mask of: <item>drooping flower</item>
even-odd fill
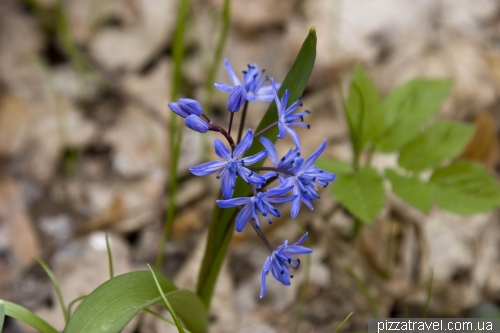
[[[218,139],[214,140],[214,145],[217,156],[223,159],[208,162],[192,167],[189,169],[194,175],[201,176],[211,175],[223,167],[222,171],[216,178],[222,178],[222,183],[221,185],[222,193],[225,199],[230,199],[233,194],[237,173],[246,182],[250,184],[261,185],[265,183],[265,179],[261,176],[257,174],[245,167],[253,164],[261,160],[267,156],[267,151],[264,150],[252,156],[241,158],[245,152],[249,149],[253,141],[253,132],[249,129],[245,136],[232,152]]]
[[[185,118],[185,125],[189,128],[193,130],[201,133],[205,133],[208,131],[209,127],[208,123],[196,115],[192,114]]]
[[[271,204],[287,202],[294,200],[295,196],[279,198],[278,197],[285,195],[293,188],[293,185],[283,184],[275,188],[267,190],[266,192],[259,192],[256,196],[237,198],[226,200],[217,200],[218,206],[222,208],[230,208],[245,205],[236,217],[235,230],[241,232],[244,228],[249,220],[253,219],[260,230],[260,226],[257,211],[259,211],[263,217],[265,217],[270,224],[272,222],[268,215],[269,214],[279,218],[281,216],[280,212]]]
[[[261,275],[261,288],[260,299],[266,294],[266,278],[271,270],[273,277],[284,285],[289,286],[291,283],[290,278],[293,278],[292,269],[298,269],[300,265],[300,260],[290,257],[294,255],[307,254],[314,252],[310,249],[300,245],[307,238],[308,234],[307,232],[299,241],[291,245],[288,245],[288,240],[285,240],[284,244],[275,249],[266,260],[263,267]]]
[[[195,115],[200,116],[204,113],[203,112],[202,108],[199,102],[193,99],[185,98],[181,98],[179,102],[173,102],[168,104],[169,108],[175,113],[180,116],[184,118],[186,118],[190,115],[194,114]]]
[[[287,108],[287,105],[290,94],[288,88],[280,101],[278,94],[278,88],[275,84],[273,78],[271,78],[271,84],[278,112],[278,123],[279,133],[277,137],[282,140],[288,132],[296,146],[297,150],[301,151],[299,137],[296,131],[291,127],[296,126],[310,128],[310,124],[304,124],[303,122],[305,114],[306,115],[311,113],[307,110],[294,114],[293,112],[302,106],[301,99],[300,97],[293,103]],[[296,122],[296,120],[300,120],[300,122]]]
[[[268,86],[264,87],[264,84],[268,81],[268,77],[264,77],[265,70],[259,71],[257,64],[248,65],[248,70],[243,72],[243,82],[241,82],[233,70],[227,58],[224,62],[226,70],[233,85],[222,83],[215,83],[215,85],[220,91],[230,92],[227,107],[230,112],[238,112],[246,100],[250,102],[257,101],[263,101],[268,102],[272,101],[273,97],[272,87]],[[277,83],[276,85],[278,89],[281,84]]]

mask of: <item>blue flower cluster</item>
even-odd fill
[[[229,93],[227,108],[231,113],[231,120],[228,130],[211,121],[203,111],[200,103],[193,99],[183,98],[178,102],[169,104],[170,110],[185,119],[185,125],[189,128],[201,133],[216,131],[223,135],[229,145],[229,149],[219,138],[214,140],[215,153],[221,159],[203,163],[189,169],[195,176],[205,176],[219,172],[217,176],[221,181],[222,200],[217,200],[217,205],[222,208],[240,208],[235,223],[236,232],[241,232],[249,222],[271,252],[264,264],[262,272],[262,287],[260,297],[264,297],[266,290],[266,278],[271,270],[273,277],[285,285],[290,285],[290,281],[292,269],[299,269],[300,261],[291,256],[311,253],[312,250],[300,245],[307,237],[307,233],[295,244],[289,246],[287,242],[275,249],[263,234],[259,220],[259,214],[272,224],[271,216],[280,217],[281,213],[274,205],[291,202],[290,215],[294,218],[298,215],[302,203],[312,210],[312,202],[319,198],[315,184],[325,187],[335,179],[335,175],[320,169],[313,164],[326,148],[326,139],[307,159],[301,158],[301,148],[299,136],[294,127],[304,127],[309,129],[310,125],[303,122],[306,115],[311,114],[308,110],[296,112],[302,105],[300,98],[288,105],[290,93],[287,89],[282,98],[278,97],[278,90],[281,84],[264,76],[265,70],[259,71],[257,64],[249,65],[247,70],[243,71],[243,81],[238,78],[227,59],[225,59],[225,66],[232,84],[215,83],[216,88]],[[258,101],[271,102],[275,101],[278,112],[277,116],[278,120],[261,131],[254,134],[250,128],[239,143],[235,143],[230,133],[234,114],[244,106],[245,114],[248,103]],[[273,142],[264,136],[260,137],[260,142],[265,149],[252,156],[244,156],[256,139],[273,126],[277,126],[279,131],[277,138],[282,139],[288,134],[295,145],[285,156],[279,158]],[[236,180],[239,177],[249,185],[250,196],[233,198]],[[267,157],[269,158],[274,167],[253,166]],[[278,186],[266,190],[263,188],[275,181],[280,181]],[[240,130],[244,127],[242,123]]]

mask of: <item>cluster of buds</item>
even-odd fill
[[[273,223],[270,216],[278,217],[282,215],[275,205],[291,201],[290,216],[296,218],[303,203],[312,210],[312,202],[319,198],[315,184],[325,187],[335,179],[335,175],[320,169],[314,163],[326,147],[326,139],[307,159],[301,158],[301,148],[299,136],[294,127],[303,127],[309,129],[310,125],[304,123],[304,118],[310,111],[296,112],[302,105],[300,97],[287,107],[290,93],[287,89],[282,98],[278,98],[278,89],[282,85],[264,76],[265,70],[259,71],[257,64],[248,65],[248,69],[244,71],[242,82],[236,75],[227,59],[225,59],[225,66],[232,84],[215,83],[216,88],[229,93],[227,105],[230,115],[229,125],[227,130],[211,121],[203,111],[200,103],[195,100],[184,98],[177,102],[168,104],[171,110],[185,119],[185,125],[196,132],[216,131],[223,135],[227,142],[229,149],[219,138],[214,141],[215,154],[221,159],[204,163],[190,168],[191,172],[197,176],[205,176],[219,172],[217,176],[221,181],[222,200],[217,200],[217,205],[222,208],[230,208],[237,207],[241,209],[236,218],[235,229],[240,233],[249,222],[271,252],[266,260],[262,270],[261,289],[260,298],[266,294],[266,278],[269,272],[284,285],[290,285],[293,269],[298,269],[301,261],[291,256],[311,253],[312,249],[299,245],[308,237],[307,233],[295,244],[289,245],[287,240],[277,248],[273,247],[263,233],[259,220],[259,214],[269,223]],[[257,101],[274,102],[277,106],[278,120],[255,134],[250,128],[242,138],[248,103]],[[260,142],[264,149],[255,155],[243,157],[253,143],[255,139],[274,126],[278,126],[279,131],[278,138],[283,139],[288,134],[296,146],[280,159],[271,140],[260,136]],[[237,176],[248,183],[250,196],[233,198]],[[234,114],[244,107],[237,144],[231,135],[231,130]],[[272,161],[273,167],[250,167],[267,157]],[[278,180],[279,186],[265,190],[263,188]]]

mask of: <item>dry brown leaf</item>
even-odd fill
[[[487,113],[480,113],[474,121],[476,128],[475,134],[463,152],[457,159],[464,159],[477,161],[481,163],[491,170],[499,161],[499,144],[496,132],[495,122],[491,115]]]

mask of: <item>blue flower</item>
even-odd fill
[[[192,167],[189,169],[194,175],[201,176],[205,176],[214,173],[223,167],[222,171],[216,178],[222,178],[222,183],[221,185],[222,193],[225,199],[230,199],[233,194],[237,173],[246,182],[250,184],[260,185],[264,184],[266,180],[261,176],[248,169],[245,166],[251,165],[261,160],[267,156],[267,151],[262,151],[252,156],[240,158],[250,147],[253,141],[253,134],[251,130],[248,131],[241,141],[232,152],[218,139],[214,140],[214,145],[217,156],[223,159],[208,162]]]
[[[185,98],[181,98],[179,102],[173,102],[168,104],[169,108],[175,113],[180,116],[184,118],[186,118],[190,115],[194,114],[195,115],[200,116],[204,113],[203,112],[202,108],[199,102],[193,99]]]
[[[260,228],[257,212],[258,210],[264,218],[265,217],[269,223],[272,223],[268,215],[269,214],[280,218],[280,212],[271,204],[278,203],[288,202],[295,199],[295,196],[280,198],[275,197],[286,195],[293,187],[293,185],[283,184],[265,192],[259,192],[256,196],[237,198],[226,200],[217,200],[218,206],[222,208],[230,208],[244,205],[243,209],[237,214],[235,227],[236,231],[241,232],[251,218],[256,222],[257,228]]]
[[[335,179],[335,175],[320,169],[313,164],[326,147],[326,139],[319,147],[304,163],[304,158],[301,158],[298,150],[291,150],[280,160],[278,160],[277,153],[273,144],[269,139],[262,137],[260,141],[267,151],[270,159],[276,168],[292,172],[293,176],[287,173],[281,173],[273,171],[262,175],[266,180],[277,175],[281,183],[290,182],[295,185],[293,189],[293,193],[296,198],[292,201],[291,215],[294,219],[298,215],[300,208],[302,202],[312,210],[313,209],[311,201],[319,198],[316,192],[316,188],[313,183],[316,183],[325,187]]]
[[[294,159],[295,166],[293,170],[295,176],[290,177],[295,185],[292,193],[298,197],[292,202],[291,215],[294,219],[298,215],[301,203],[302,202],[312,210],[313,209],[311,201],[321,198],[316,194],[316,188],[313,183],[316,183],[325,187],[335,179],[335,175],[320,169],[316,166],[312,165],[324,150],[326,146],[326,140],[324,140],[320,146],[305,162],[303,158],[298,157]]]
[[[277,107],[278,113],[278,123],[279,133],[277,137],[280,139],[283,139],[287,132],[290,135],[298,150],[300,151],[300,143],[298,135],[296,131],[291,126],[298,126],[303,127],[310,128],[310,124],[304,124],[303,121],[304,116],[311,113],[308,110],[294,114],[293,112],[302,106],[301,99],[300,97],[293,103],[287,108],[287,105],[290,94],[288,88],[280,101],[278,94],[278,88],[275,84],[273,79],[271,77],[271,85],[273,89],[274,96]],[[295,122],[295,120],[299,120],[302,122]]]
[[[293,164],[295,159],[300,156],[300,151],[297,149],[290,149],[287,154],[280,159],[278,158],[276,150],[272,141],[265,137],[261,137],[260,141],[268,152],[268,156],[273,164],[275,168],[284,169],[282,170],[292,171],[294,168]],[[274,176],[278,176],[282,184],[287,177],[288,176],[272,171],[262,175],[266,180]]]
[[[264,84],[268,81],[268,77],[264,77],[265,70],[259,71],[257,64],[248,65],[248,70],[243,72],[243,84],[233,70],[227,58],[224,62],[229,77],[233,85],[222,83],[215,83],[215,86],[220,90],[230,93],[228,101],[227,107],[230,112],[235,112],[239,110],[246,100],[250,102],[257,101],[271,102],[273,98],[273,92],[271,86],[264,87]],[[279,83],[275,85],[279,88],[280,84]]]
[[[208,131],[209,127],[208,123],[196,115],[192,114],[185,118],[185,125],[189,128],[193,130],[201,133],[205,133]]]
[[[297,243],[288,246],[288,240],[285,241],[283,245],[280,246],[275,250],[271,254],[266,260],[263,267],[261,277],[261,288],[260,299],[266,294],[266,278],[271,270],[274,277],[276,279],[284,285],[289,286],[291,283],[290,278],[294,278],[291,273],[292,269],[298,269],[300,265],[300,260],[290,257],[293,255],[313,253],[313,250],[299,245],[307,238],[308,234],[307,232]]]

